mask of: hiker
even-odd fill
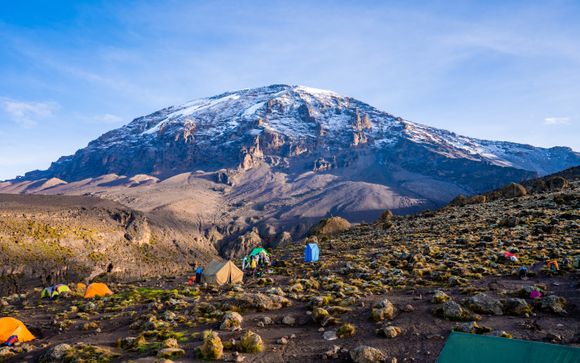
[[[528,268],[524,266],[521,266],[518,272],[519,276],[520,279],[525,280],[527,279],[528,272]]]
[[[248,263],[248,260],[247,256],[244,256],[242,260],[242,271],[245,271],[246,268]]]
[[[201,266],[197,268],[195,272],[195,282],[199,284],[200,282],[201,284],[202,272],[203,274],[203,269]]]
[[[257,265],[256,256],[251,256],[250,266],[251,270],[252,276],[255,277],[257,268]]]
[[[556,259],[552,259],[547,261],[547,267],[550,271],[554,273],[559,271],[559,265],[557,260]]]

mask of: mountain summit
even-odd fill
[[[136,119],[124,126],[103,135],[72,155],[61,158],[44,171],[33,171],[14,181],[0,183],[0,192],[11,193],[94,195],[115,201],[142,212],[159,223],[171,225],[172,231],[182,231],[180,239],[193,240],[208,249],[215,248],[224,255],[233,256],[261,243],[276,243],[304,235],[313,224],[327,216],[342,216],[353,222],[372,221],[387,209],[399,214],[441,206],[460,194],[475,194],[580,164],[580,155],[566,147],[542,148],[514,143],[480,140],[404,120],[355,99],[332,92],[303,86],[274,85],[231,92],[170,107]]]
[[[27,173],[24,178],[28,180],[57,177],[68,182],[112,173],[131,176],[139,174],[148,174],[163,178],[189,171],[235,168],[249,169],[257,163],[264,162],[273,167],[298,171],[315,171],[346,167],[354,161],[360,153],[370,153],[376,156],[376,163],[386,166],[392,162],[410,171],[440,174],[442,160],[452,168],[479,167],[486,169],[502,167],[516,179],[551,173],[580,163],[580,155],[568,148],[558,147],[547,149],[507,142],[486,141],[457,135],[451,132],[429,127],[401,119],[355,99],[332,92],[303,86],[272,85],[265,87],[229,92],[167,108],[136,119],[121,128],[108,132],[71,156],[62,157],[47,170]],[[467,185],[474,191],[501,185],[506,180],[495,180],[493,185]]]

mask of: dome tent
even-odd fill
[[[227,284],[243,283],[243,272],[230,260],[227,261],[223,262],[216,261],[211,263],[203,270],[202,277],[202,282],[213,283],[220,285]]]
[[[84,297],[84,298],[105,297],[103,296],[113,295],[113,292],[109,289],[107,285],[103,283],[91,283],[87,288]]]
[[[35,337],[27,328],[21,321],[14,318],[9,317],[0,318],[0,345],[5,343],[10,337],[15,336],[18,338],[18,342],[27,342],[35,339]]]
[[[41,298],[54,298],[58,296],[63,293],[70,292],[70,288],[66,285],[62,284],[58,284],[46,288],[42,290],[41,294]]]
[[[267,250],[262,247],[257,247],[253,249],[249,255],[250,257],[253,256],[260,255],[258,254],[264,253],[269,256],[270,254]]]

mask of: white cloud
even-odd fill
[[[2,108],[12,119],[14,121],[26,127],[32,127],[36,125],[38,120],[50,117],[52,117],[54,114],[60,107],[58,103],[49,101],[45,102],[31,102],[12,100],[14,99],[2,98],[0,104]]]
[[[115,124],[123,122],[124,119],[120,116],[112,114],[106,113],[107,114],[102,114],[94,116],[93,120],[97,122]]]
[[[570,124],[570,120],[571,121],[570,117],[546,117],[544,120],[544,124],[549,125],[566,125]]]

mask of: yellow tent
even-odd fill
[[[5,342],[12,336],[16,335],[19,342],[27,342],[33,340],[35,338],[21,321],[10,317],[6,317],[4,318],[0,318],[0,344]]]
[[[109,289],[107,285],[103,283],[91,283],[86,290],[84,297],[85,298],[103,297],[109,295],[113,295],[113,292]]]
[[[213,283],[220,285],[228,283],[234,284],[243,282],[243,272],[231,261],[230,260],[223,262],[213,262],[208,265],[204,270],[202,276],[202,282]]]

